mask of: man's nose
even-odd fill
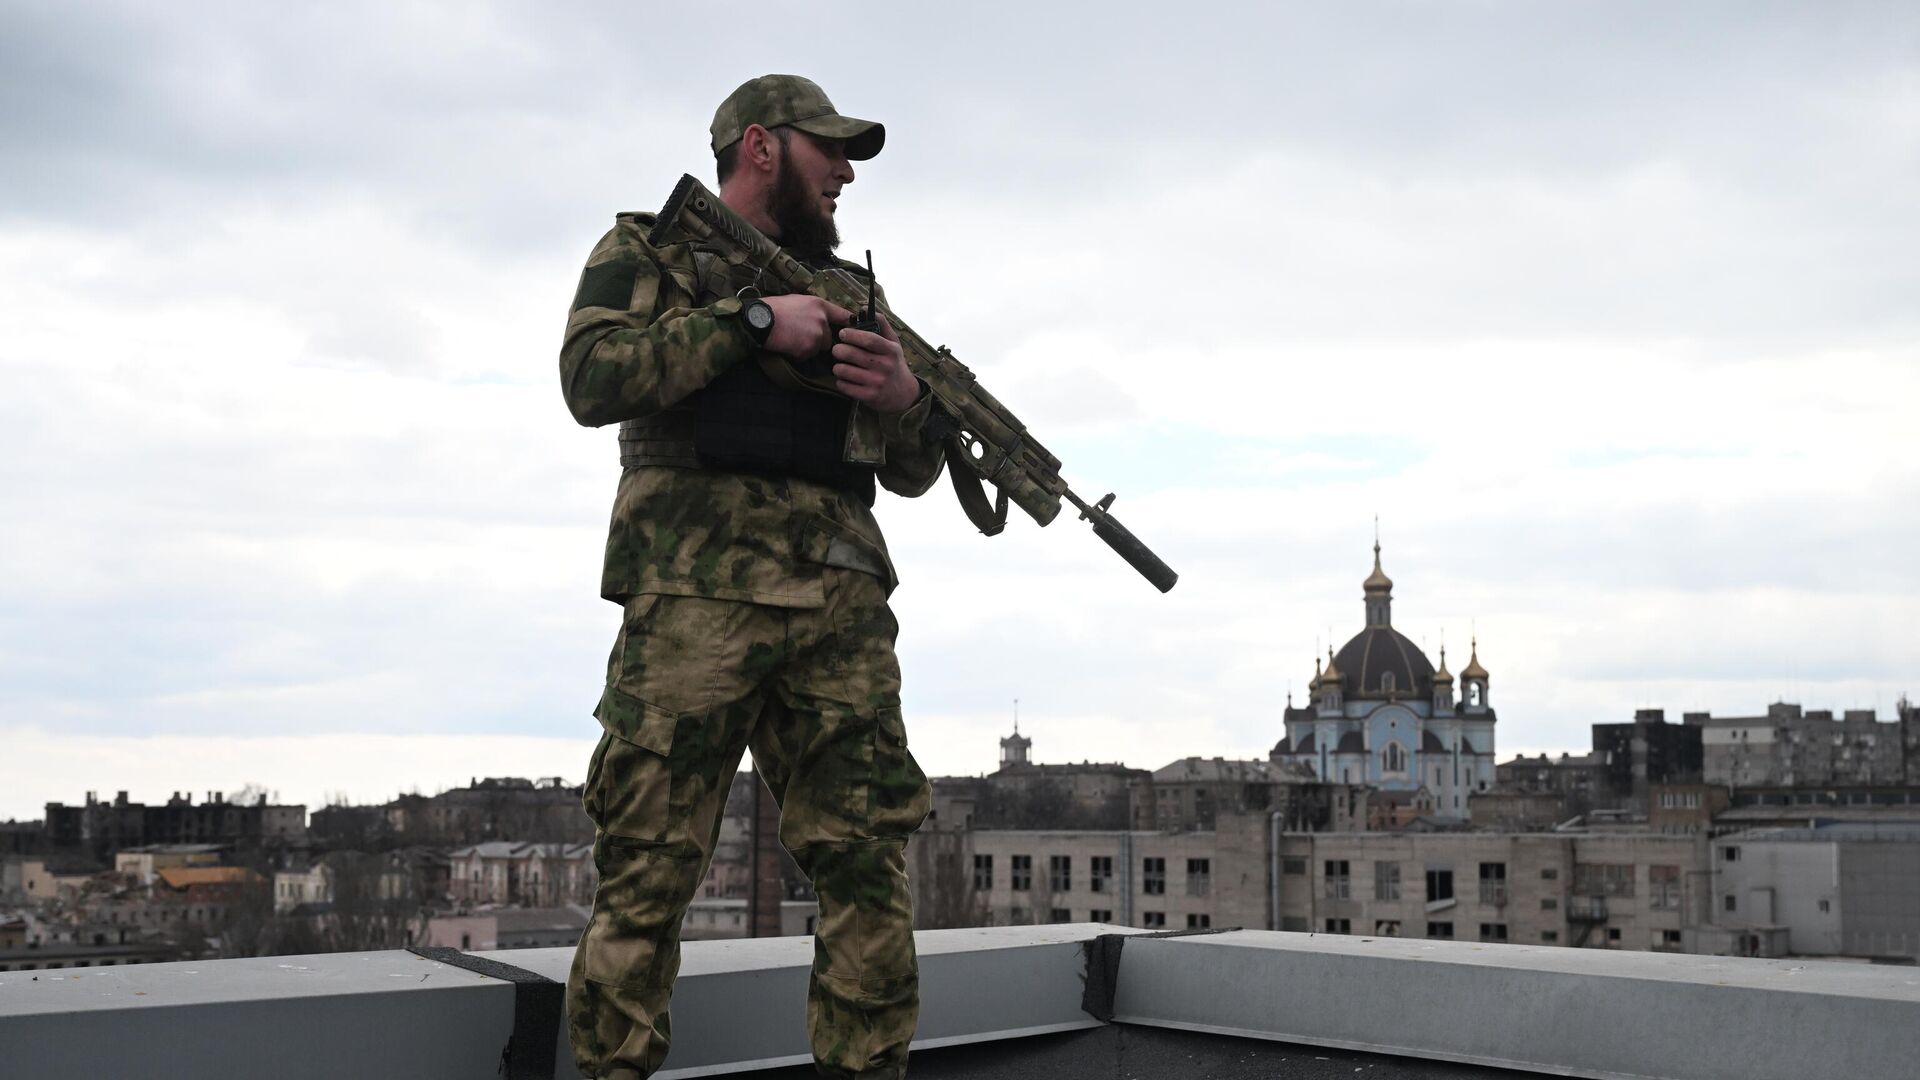
[[[855,172],[850,162],[843,154],[834,159],[834,175],[839,178],[843,185],[852,182],[855,177]]]

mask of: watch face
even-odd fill
[[[761,301],[753,301],[744,310],[744,315],[749,326],[755,330],[763,332],[769,330],[773,323],[773,312],[770,306]]]

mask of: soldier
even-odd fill
[[[812,1050],[823,1076],[902,1077],[917,1016],[917,974],[903,845],[930,808],[929,785],[907,748],[888,594],[897,581],[872,509],[877,484],[911,498],[931,487],[943,465],[939,444],[923,432],[932,399],[906,366],[893,328],[852,329],[849,311],[809,295],[768,295],[689,236],[647,242],[654,215],[625,213],[592,251],[580,280],[559,361],[564,396],[582,425],[620,423],[621,473],[605,555],[602,596],[624,606],[596,716],[604,728],[584,788],[601,881],[567,986],[570,1036],[578,1067],[590,1077],[644,1078],[660,1068],[670,1046],[669,997],[679,962],[679,923],[708,867],[731,779],[746,748],[781,808],[780,840],[813,882],[820,907],[807,1011]],[[772,74],[744,83],[721,104],[710,126],[722,201],[809,265],[865,269],[833,258],[836,204],[857,162],[873,158],[885,141],[882,124],[841,116],[814,82]],[[829,357],[839,394],[805,390],[779,378],[779,362]]]

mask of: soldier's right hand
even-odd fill
[[[825,353],[834,343],[838,330],[852,321],[852,314],[842,307],[809,294],[788,294],[764,297],[765,302],[773,309],[774,323],[765,345],[766,350],[797,359],[804,359]]]

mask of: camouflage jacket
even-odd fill
[[[787,607],[821,607],[825,566],[840,566],[880,573],[890,591],[896,581],[877,520],[859,498],[832,488],[796,479],[658,466],[636,466],[622,469],[607,542],[601,590],[609,601],[650,593],[706,596]],[[754,361],[759,348],[737,316],[741,305],[725,265],[684,243],[648,244],[653,214],[621,214],[588,258],[572,307],[559,360],[563,395],[577,422],[595,427],[649,416],[674,406],[734,364]],[[927,394],[901,415],[880,416],[862,404],[852,409],[847,440],[848,460],[875,462],[880,486],[909,498],[924,493],[938,477],[944,461],[940,445],[922,435],[932,401]]]

